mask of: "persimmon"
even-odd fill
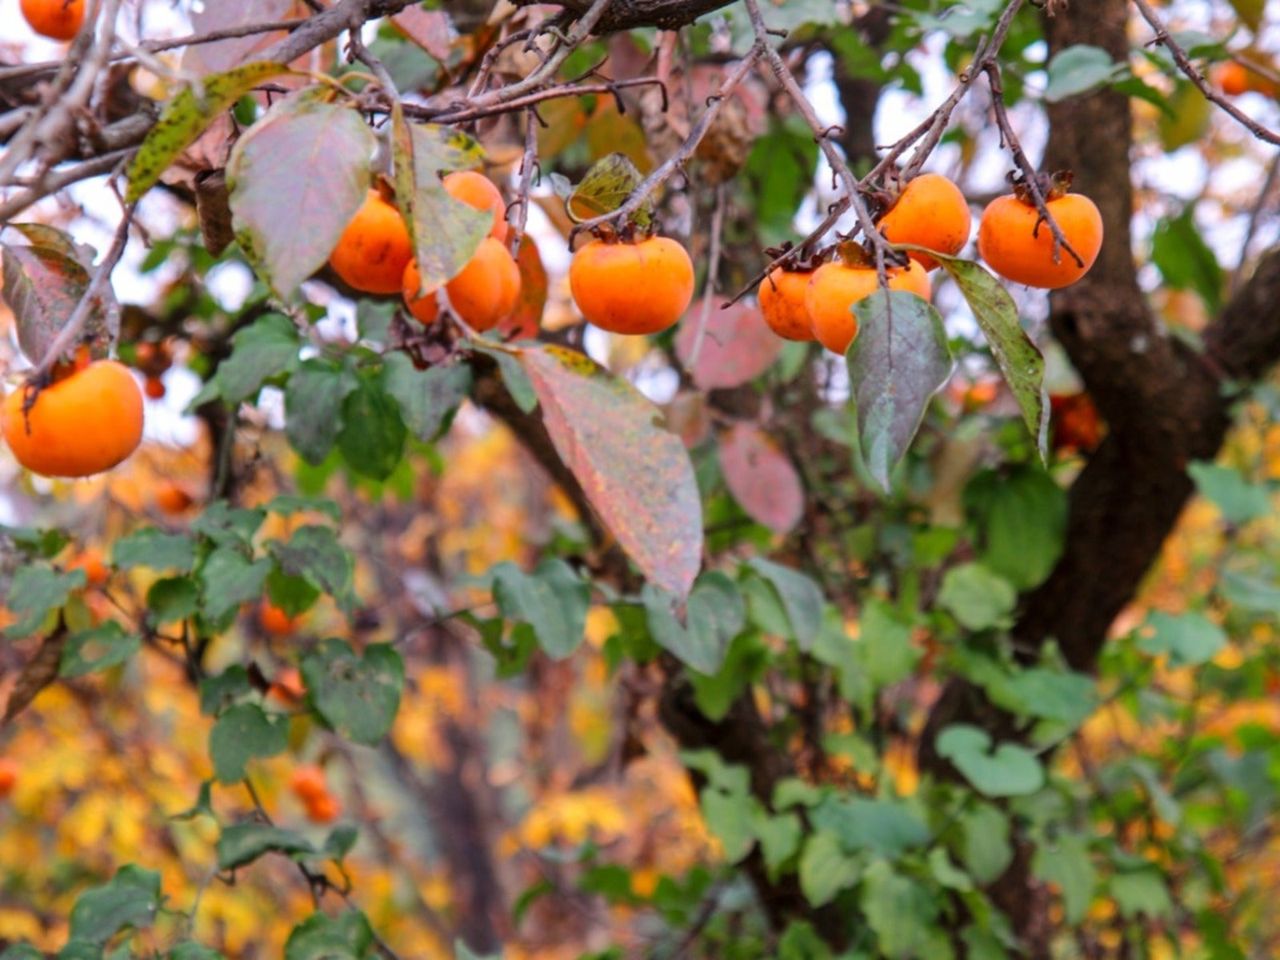
[[[193,504],[194,498],[182,486],[172,482],[166,482],[157,487],[153,496],[154,503],[159,510],[167,515],[174,516],[182,514]]]
[[[17,781],[19,773],[18,764],[13,759],[6,757],[0,757],[0,799],[6,798],[12,793]]]
[[[288,667],[279,671],[268,689],[267,696],[287,705],[292,705],[301,701],[305,694],[305,690],[300,672],[296,667]]]
[[[508,225],[505,219],[506,205],[501,193],[495,184],[482,174],[472,171],[458,171],[447,175],[443,182],[445,190],[453,197],[477,210],[493,212],[493,223],[489,236],[504,244],[508,236]]]
[[[1050,394],[1050,403],[1052,428],[1051,447],[1056,452],[1092,452],[1101,441],[1102,430],[1101,419],[1090,397],[1085,393],[1068,394]]]
[[[348,224],[330,256],[329,264],[344,282],[359,291],[376,294],[389,294],[399,291],[405,266],[413,256],[411,239],[399,210],[384,199],[378,191],[370,189],[363,205]]]
[[[805,303],[805,293],[813,271],[788,270],[780,267],[770,272],[759,288],[759,304],[766,323],[781,338],[796,341],[812,341],[814,336],[810,319]]]
[[[146,396],[150,399],[155,400],[159,400],[164,398],[166,394],[166,387],[161,378],[154,376],[148,376],[144,382],[144,391]]]
[[[652,237],[636,242],[590,241],[576,252],[570,265],[569,278],[573,299],[586,320],[605,331],[630,335],[653,334],[669,328],[679,320],[691,302],[694,288],[694,269],[688,254],[679,243],[667,237]]]
[[[336,797],[327,792],[320,796],[305,801],[305,808],[309,819],[313,822],[319,824],[329,824],[337,818],[341,810],[341,806]]]
[[[958,253],[968,241],[971,228],[971,213],[967,202],[958,187],[946,177],[930,173],[914,177],[902,190],[894,204],[880,220],[878,226],[883,236],[892,243],[910,243],[951,255]],[[918,251],[908,251],[909,256],[929,271],[940,266],[936,259]]]
[[[258,611],[258,620],[264,631],[269,634],[276,636],[287,636],[293,634],[298,627],[299,619],[288,615],[285,611],[268,600],[264,600],[261,604]]]
[[[486,237],[461,272],[444,285],[450,304],[458,316],[479,333],[487,331],[511,314],[519,301],[521,282],[519,267],[504,245],[492,237]],[[426,326],[434,323],[439,314],[435,289],[430,289],[420,296],[421,276],[415,262],[410,261],[402,276],[402,293],[410,313]]]
[[[100,586],[106,582],[110,575],[110,569],[107,565],[102,551],[95,547],[89,546],[74,555],[67,565],[69,570],[81,570],[85,573],[87,584],[91,586]]]
[[[85,0],[21,0],[20,5],[21,12],[32,30],[39,34],[56,40],[69,41],[77,35],[85,19]]]
[[[869,266],[856,266],[837,260],[823,265],[815,270],[806,289],[805,302],[815,337],[827,350],[843,355],[858,334],[858,321],[852,311],[853,306],[876,291],[879,285],[876,268]],[[891,268],[886,272],[890,290],[904,290],[929,301],[931,292],[927,271],[918,262],[912,261],[904,268]]]
[[[979,229],[978,246],[981,256],[992,269],[1007,280],[1039,288],[1058,289],[1076,282],[1086,274],[1095,261],[1101,247],[1103,236],[1102,218],[1095,204],[1086,196],[1053,189],[1046,196],[1046,206],[1068,242],[1083,262],[1079,263],[1064,249],[1055,250],[1053,232],[1042,220],[1034,203],[1021,192],[998,197],[989,204],[983,213]]]
[[[40,390],[29,410],[24,411],[27,389],[14,389],[5,399],[3,407],[3,434],[18,462],[39,475],[62,477],[84,477],[107,470],[124,461],[141,443],[144,417],[142,393],[129,369],[115,361],[106,360],[94,362]]]
[[[1248,71],[1243,65],[1233,60],[1219,64],[1213,71],[1213,80],[1223,93],[1230,96],[1236,96],[1247,92],[1250,88]]]
[[[318,765],[304,765],[295,768],[290,777],[290,788],[297,797],[305,802],[310,802],[328,794],[327,780],[323,771]]]

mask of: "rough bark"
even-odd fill
[[[674,30],[687,25],[706,14],[729,5],[732,0],[614,0],[595,28],[595,34],[602,34],[643,27],[656,27],[660,29]],[[581,16],[592,4],[593,0],[561,0],[557,4],[574,17]],[[542,0],[515,0],[517,6],[527,6],[542,2]]]

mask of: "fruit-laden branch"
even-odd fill
[[[612,0],[597,25],[596,32],[601,34],[645,27],[674,30],[692,23],[701,16],[729,5],[733,0]],[[590,7],[588,0],[558,0],[557,5],[575,17],[583,15]],[[514,0],[517,6],[532,6],[542,0]]]

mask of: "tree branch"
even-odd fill
[[[642,27],[654,27],[666,30],[675,30],[690,24],[700,17],[729,5],[733,0],[613,0],[595,28],[596,34],[605,34]],[[575,16],[582,16],[590,6],[589,0],[558,0],[558,5]],[[532,6],[542,0],[514,0],[517,6]]]

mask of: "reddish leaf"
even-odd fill
[[[294,0],[257,0],[253,3],[221,1],[207,2],[191,18],[194,34],[200,34],[286,19],[294,5]],[[281,31],[226,39],[207,44],[190,45],[183,54],[182,71],[200,75],[228,70],[245,62],[253,53],[265,49],[285,35]]]
[[[661,426],[661,413],[629,383],[613,377],[584,355],[560,347],[522,349],[519,357],[539,399],[545,425],[560,457],[574,474],[600,518],[649,582],[686,599],[699,569],[702,555],[701,505],[692,465],[680,439]]]
[[[443,11],[427,11],[417,4],[413,4],[392,17],[391,22],[406,37],[415,43],[436,60],[443,62],[448,59],[453,38],[449,15]]]
[[[695,384],[705,390],[736,387],[749,382],[770,367],[778,357],[784,345],[767,327],[757,307],[742,302],[723,310],[716,301],[712,303],[695,362],[691,364],[701,321],[703,300],[697,300],[690,308],[683,320],[675,342],[677,356],[690,372]]]
[[[499,328],[502,334],[510,339],[533,339],[537,337],[548,296],[548,280],[545,268],[536,244],[532,237],[527,234],[521,240],[516,259],[520,271],[521,285],[520,299],[513,313],[500,323]]]
[[[40,362],[88,287],[90,274],[81,263],[56,248],[0,245],[3,256],[3,297],[14,314],[21,350],[33,364]],[[119,307],[109,286],[95,303],[85,327],[85,335],[103,350],[114,338],[119,326]]]
[[[678,393],[666,406],[667,427],[680,436],[686,447],[691,448],[698,446],[711,434],[711,418],[707,397],[704,393],[692,391]]]
[[[746,513],[755,521],[780,534],[788,533],[801,521],[804,505],[804,492],[800,478],[794,466],[772,438],[752,424],[739,423],[728,430],[721,438],[719,452],[722,472],[730,492]]]
[[[226,170],[237,237],[260,275],[280,295],[289,297],[299,284],[324,264],[347,224],[366,198],[375,139],[356,111],[317,100],[310,89],[290,96],[276,105],[236,143]]]

